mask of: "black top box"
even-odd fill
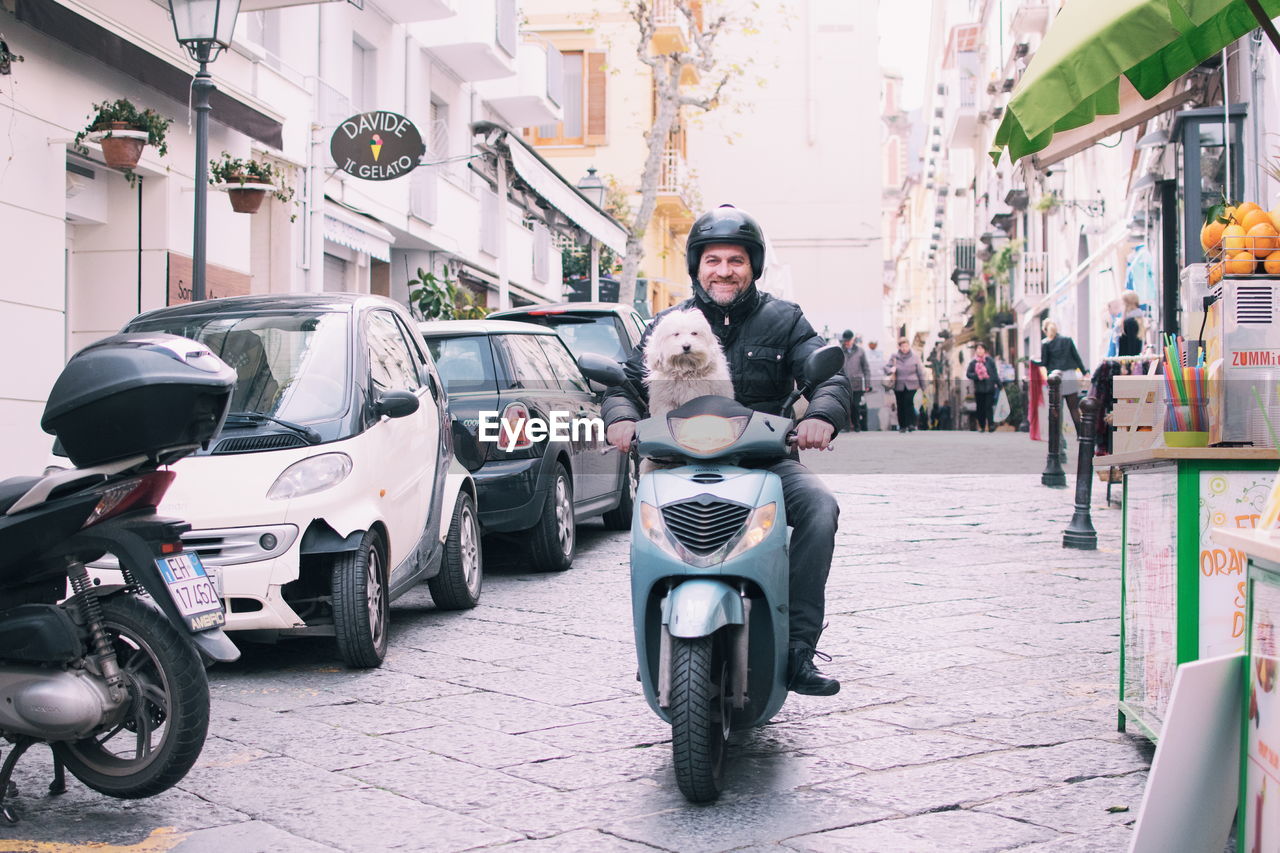
[[[158,464],[170,463],[202,446],[218,433],[226,416],[236,380],[236,373],[202,344],[182,337],[159,333],[125,333],[92,344],[74,355],[55,382],[41,421],[42,429],[55,435],[76,467],[90,467],[134,456],[145,456]]]

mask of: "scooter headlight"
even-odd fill
[[[642,501],[640,505],[640,516],[641,528],[648,540],[662,550],[674,557],[683,561],[684,557],[676,549],[669,536],[661,512],[656,506]]]
[[[774,501],[753,510],[747,521],[745,528],[725,558],[728,561],[758,545],[765,540],[775,524],[777,506]]]
[[[267,499],[280,500],[295,498],[319,492],[335,486],[345,480],[352,470],[352,459],[344,453],[324,453],[295,463],[284,470],[277,478],[266,495]]]
[[[669,418],[669,424],[673,438],[681,446],[690,451],[705,454],[713,453],[731,445],[740,437],[750,419],[746,417],[727,418],[714,415],[696,415],[688,418]]]

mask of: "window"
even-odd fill
[[[351,100],[353,108],[358,112],[366,112],[375,108],[376,94],[376,51],[372,46],[355,39],[352,45],[352,81]]]
[[[370,367],[370,377],[376,391],[408,390],[416,391],[421,385],[413,357],[397,324],[393,315],[385,311],[373,311],[368,316],[366,330]]]
[[[497,391],[495,374],[489,340],[485,335],[450,338],[431,338],[427,343],[447,393],[452,394],[471,392],[493,392]]]
[[[606,104],[607,72],[606,56],[603,52],[568,51],[563,53],[563,122],[540,126],[528,132],[536,145],[604,145],[607,141]]]
[[[558,337],[546,336],[539,336],[551,365],[552,371],[562,390],[592,393],[580,370],[564,344]]]
[[[536,390],[554,389],[558,387],[553,377],[551,367],[544,352],[538,342],[537,336],[504,334],[496,337],[506,353],[511,367],[509,387]]]

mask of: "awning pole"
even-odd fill
[[[1257,0],[1245,0],[1245,3],[1253,14],[1268,37],[1275,49],[1280,53],[1280,36],[1271,20],[1267,16]]]

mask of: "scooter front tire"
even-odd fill
[[[715,802],[723,788],[723,774],[729,726],[729,718],[727,681],[729,673],[728,660],[715,636],[694,638],[673,638],[670,710],[673,738],[673,760],[678,786],[688,800],[695,803]]]

